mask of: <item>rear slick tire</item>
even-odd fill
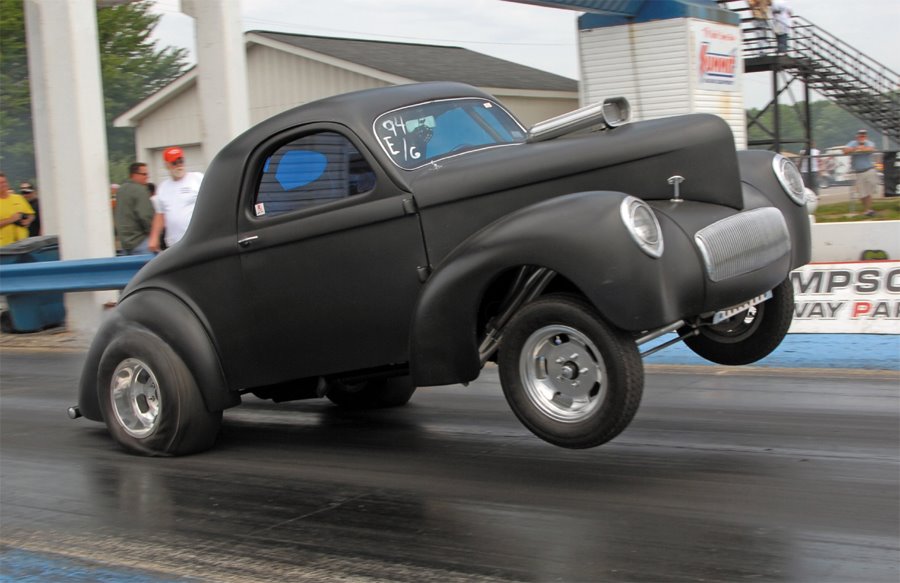
[[[222,411],[207,412],[202,396],[190,371],[175,351],[157,336],[141,328],[130,328],[114,339],[105,350],[100,360],[98,373],[100,407],[109,432],[120,445],[130,452],[151,456],[174,456],[191,454],[209,449],[215,442],[221,425]]]

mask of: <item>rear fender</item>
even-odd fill
[[[100,360],[109,343],[119,335],[137,327],[157,335],[175,351],[191,371],[203,397],[206,408],[210,411],[222,410],[240,404],[240,395],[228,389],[217,352],[204,326],[194,310],[173,294],[159,289],[143,289],[126,297],[107,318],[97,333],[88,352],[79,385],[79,407],[83,415],[89,419],[103,421],[99,403],[97,374]]]
[[[654,259],[641,252],[630,236],[620,217],[619,205],[627,195],[620,192],[597,191],[563,195],[519,210],[489,225],[463,242],[441,262],[424,286],[414,313],[411,334],[411,365],[415,382],[421,386],[467,382],[477,377],[481,367],[478,351],[478,309],[488,287],[502,272],[525,264],[549,268],[568,280],[584,294],[606,320],[621,329],[637,331],[674,321],[685,293],[702,297],[703,290],[689,281],[701,282],[695,254],[678,228],[670,220],[661,219],[667,248],[673,242],[673,260],[686,255],[689,267],[667,271],[662,260]]]

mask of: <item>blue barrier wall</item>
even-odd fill
[[[154,257],[152,254],[109,258],[61,261],[0,265],[0,294],[5,295],[55,291],[66,292],[122,289],[141,268]]]

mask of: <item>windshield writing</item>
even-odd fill
[[[461,153],[498,145],[522,142],[525,137],[525,131],[509,113],[497,104],[484,99],[465,98],[429,102],[392,111],[379,116],[374,123],[374,131],[380,144],[396,165],[408,170],[418,168],[432,161]]]

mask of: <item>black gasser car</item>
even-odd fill
[[[810,260],[809,230],[801,175],[786,158],[764,151],[736,152],[729,126],[713,115],[692,115],[627,124],[628,102],[617,98],[526,128],[488,94],[459,83],[424,83],[344,94],[302,106],[258,124],[225,147],[208,167],[189,230],[182,241],[153,260],[129,283],[117,308],[95,336],[81,377],[79,403],[69,414],[105,422],[114,438],[128,450],[158,456],[202,451],[214,445],[224,409],[238,405],[246,392],[276,401],[323,397],[345,407],[387,407],[405,405],[417,386],[465,383],[478,377],[484,364],[496,361],[506,398],[516,415],[536,436],[563,447],[582,448],[603,444],[624,430],[638,409],[644,383],[639,345],[673,330],[699,355],[721,364],[747,364],[766,356],[781,342],[790,324],[793,301],[788,272]]]

